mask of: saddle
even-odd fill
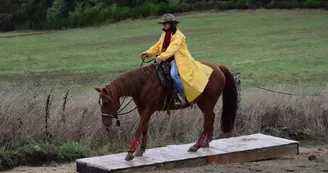
[[[170,84],[173,84],[170,76],[170,72],[171,66],[169,62],[161,62],[160,64],[156,65],[156,69],[157,75],[163,88],[168,89]]]
[[[177,92],[175,88],[172,80],[170,76],[170,71],[171,67],[170,62],[164,61],[166,62],[161,62],[160,64],[156,65],[156,73],[160,82],[161,86],[166,90],[166,95],[164,109],[165,107],[165,106],[170,104],[172,101],[172,100],[177,98]]]

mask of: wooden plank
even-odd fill
[[[250,135],[230,138],[215,140],[210,143],[210,148],[200,149],[194,153],[190,153],[186,151],[194,144],[175,145],[171,145],[164,147],[156,148],[147,150],[143,157],[138,157],[133,160],[128,162],[124,160],[127,153],[123,153],[82,159],[76,160],[77,171],[80,173],[101,173],[124,172],[138,171],[139,172],[163,169],[168,169],[204,165],[210,163],[221,164],[245,162],[269,159],[285,156],[298,154],[299,148],[299,142],[261,134]]]

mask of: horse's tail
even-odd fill
[[[223,92],[223,105],[221,121],[221,128],[222,132],[227,133],[231,132],[233,130],[236,116],[237,112],[237,87],[234,78],[233,74],[224,66],[220,64],[219,67],[224,74],[226,79],[226,81]]]

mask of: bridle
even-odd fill
[[[101,116],[113,118],[115,118],[115,116],[114,115],[106,114],[102,113]]]
[[[116,119],[116,126],[120,126],[120,122],[118,118],[118,115],[123,115],[128,114],[137,109],[138,108],[137,106],[129,111],[128,112],[120,113],[123,110],[134,100],[132,98],[125,106],[121,108],[121,106],[124,102],[126,97],[125,96],[123,100],[120,104],[119,110],[115,112],[114,113],[113,115],[109,114],[101,113],[101,116],[106,117],[112,118]],[[154,58],[148,61],[145,61],[145,59],[142,59],[142,63],[141,63],[140,67],[142,67],[144,63],[149,63],[155,60],[157,58]],[[152,83],[148,89],[144,97],[145,99],[148,94],[148,93],[154,82],[153,80]],[[99,98],[99,102],[102,107],[102,102],[101,98]],[[153,71],[153,69],[149,74],[147,78],[149,78]]]

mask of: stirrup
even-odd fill
[[[186,101],[179,93],[177,94],[179,101],[176,101],[175,104],[176,107],[182,106],[186,105]]]
[[[180,101],[176,101],[174,104],[175,107],[178,108],[183,107],[185,105]]]

